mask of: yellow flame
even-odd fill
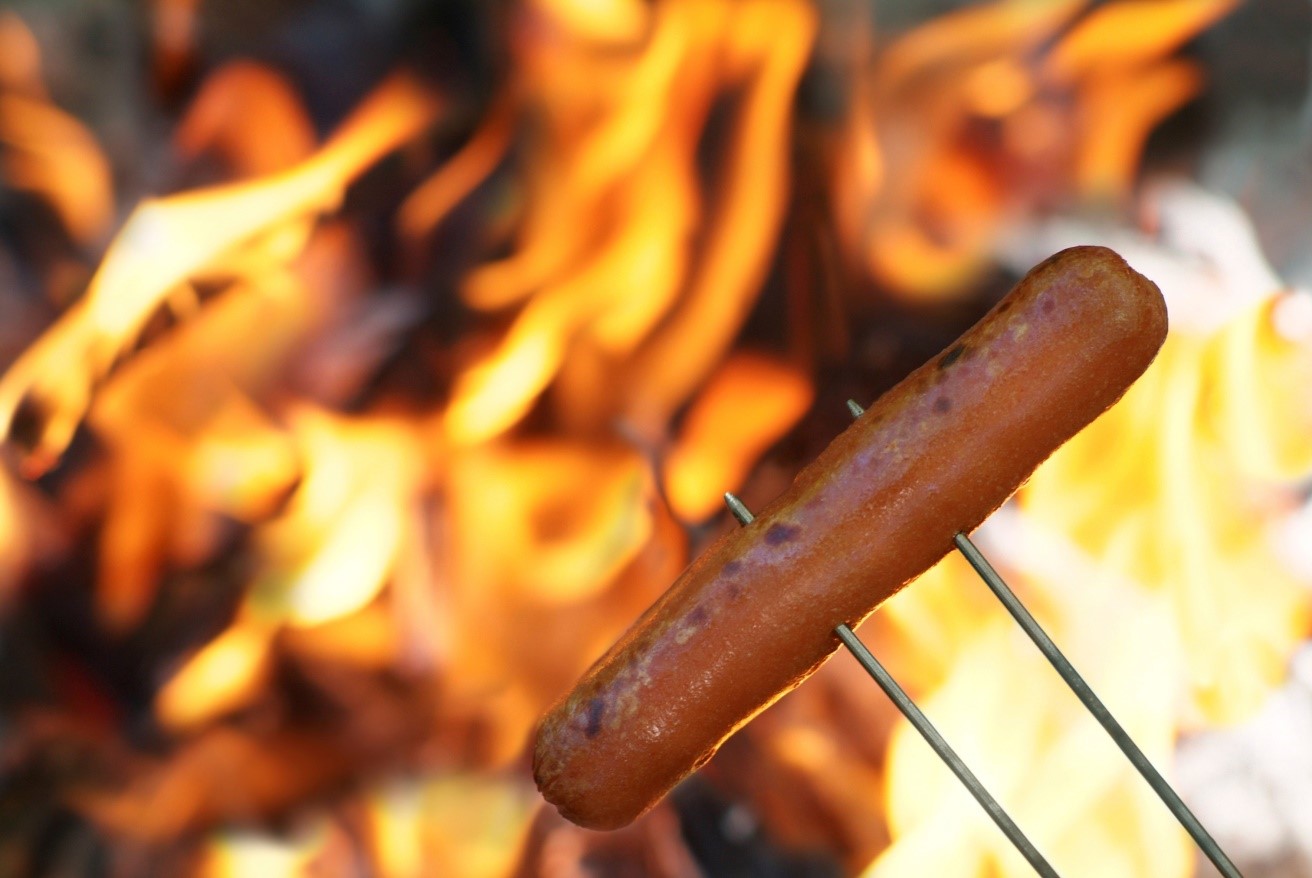
[[[1204,372],[1218,388],[1208,396],[1207,428],[1228,451],[1236,466],[1248,477],[1270,481],[1299,479],[1312,471],[1312,405],[1305,392],[1312,386],[1312,295],[1303,291],[1278,293],[1244,312],[1229,328],[1214,339],[1205,354]]]
[[[315,213],[331,210],[340,202],[347,183],[383,155],[408,140],[429,123],[436,110],[436,101],[413,81],[397,77],[381,85],[356,111],[317,155],[288,171],[265,179],[147,201],[137,208],[110,247],[85,296],[13,364],[0,381],[0,429],[8,433],[21,403],[37,406],[42,422],[28,467],[40,472],[62,452],[89,403],[92,390],[126,346],[134,340],[151,314],[179,285],[210,270],[230,275],[242,265],[228,257],[243,246],[288,258],[287,248],[301,244]]]
[[[425,451],[415,425],[406,420],[381,418],[349,419],[303,406],[292,413],[292,426],[303,462],[303,480],[282,515],[259,530],[256,537],[263,565],[249,599],[259,616],[294,626],[316,625],[353,613],[372,601],[386,584],[408,533],[413,533],[416,499],[425,482]]]
[[[1273,531],[1298,504],[1297,486],[1312,470],[1312,296],[1285,291],[1264,296],[1224,323],[1191,326],[1178,320],[1155,363],[1124,399],[1054,455],[1019,493],[1018,512],[1003,511],[984,529],[1009,580],[1149,757],[1167,772],[1176,734],[1191,724],[1229,722],[1249,716],[1284,675],[1289,657],[1312,621],[1312,593],[1280,560]],[[1191,844],[1172,818],[1035,653],[960,560],[951,557],[892,600],[876,620],[890,653],[888,660],[948,739],[1062,874],[1185,877],[1193,868]],[[909,727],[900,723],[887,753],[887,812],[893,841],[866,872],[873,878],[923,874],[1028,875],[1030,870]]]
[[[505,337],[459,376],[444,423],[449,438],[463,444],[487,441],[519,423],[542,392],[560,376],[568,418],[595,424],[618,408],[643,429],[655,433],[719,360],[759,289],[782,214],[786,177],[786,135],[792,95],[815,30],[813,10],[792,0],[756,0],[743,4],[678,0],[654,8],[646,43],[620,60],[576,44],[536,46],[526,58],[531,101],[544,112],[545,128],[517,253],[471,275],[463,292],[474,308],[495,309],[525,303]],[[707,241],[699,260],[691,260],[690,241],[702,220],[695,154],[712,99],[734,87],[744,91],[722,178],[723,192],[706,220]],[[623,400],[579,378],[580,374],[620,370],[632,392]]]
[[[562,442],[485,448],[462,457],[450,474],[460,546],[464,546],[461,580],[499,585],[504,597],[551,602],[569,602],[583,599],[606,587],[648,541],[652,528],[650,477],[645,462],[635,453],[620,448]],[[497,551],[479,550],[489,534],[496,534]]]
[[[641,37],[648,25],[651,15],[650,7],[639,0],[530,0],[530,5],[549,18],[553,25],[567,32],[572,38],[612,45],[629,43]]]
[[[1209,336],[1172,335],[1154,365],[1124,400],[1044,465],[1021,494],[1022,509],[1066,533],[1095,558],[1106,558],[1117,572],[1170,595],[1177,607],[1180,635],[1187,653],[1193,706],[1212,722],[1236,720],[1252,713],[1282,675],[1292,647],[1305,634],[1312,612],[1308,592],[1278,560],[1267,527],[1293,501],[1275,480],[1304,477],[1312,466],[1312,437],[1306,391],[1312,371],[1312,347],[1305,338],[1290,340],[1274,329],[1273,316],[1293,293],[1271,296]]]
[[[314,873],[312,862],[319,853],[327,837],[321,826],[314,831],[300,833],[298,838],[287,840],[248,830],[230,830],[217,835],[211,841],[202,858],[199,874],[204,878],[241,878],[258,875],[262,878],[310,878]]]
[[[433,874],[460,878],[489,878],[511,874],[535,811],[536,796],[525,781],[514,778],[469,773],[445,775],[383,786],[367,798],[368,823],[378,873],[393,878],[422,878]]]
[[[217,717],[247,705],[263,688],[271,669],[270,632],[248,619],[237,623],[203,647],[157,694],[155,704],[156,716],[165,727],[177,731],[195,728]]]
[[[945,673],[917,698],[951,743],[1061,873],[1095,878],[1114,866],[1117,874],[1141,878],[1188,875],[1193,862],[1188,840],[1169,814],[1028,642],[1018,637],[1011,619],[994,603],[979,604],[967,628],[954,622],[952,600],[984,589],[962,565],[956,563],[935,574],[941,580],[932,591],[918,591],[918,582],[894,600],[915,606],[915,625],[929,628],[915,635],[947,653],[940,661]],[[1170,604],[1129,584],[1108,580],[1100,570],[1074,571],[1063,561],[1048,581],[1012,580],[1039,590],[1026,600],[1040,611],[1044,623],[1151,758],[1160,765],[1171,753],[1175,723],[1172,697],[1179,653],[1162,629],[1170,630]],[[866,871],[871,878],[927,874],[1023,876],[1033,872],[910,727],[899,723],[888,751],[887,809],[894,843]],[[940,613],[949,619],[945,627],[936,624]],[[1063,791],[1054,803],[1052,789]]]

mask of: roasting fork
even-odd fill
[[[1095,718],[1224,878],[1243,878],[1238,869],[1162,775],[1158,771],[967,535],[959,532],[954,537],[955,546],[1059,674],[1078,699]],[[982,807],[1032,867],[1042,878],[1059,878],[1059,873],[1054,869],[909,696],[845,622],[834,629],[838,638]],[[754,521],[754,516],[734,494],[725,493],[725,503],[739,523],[744,526]],[[854,419],[865,413],[863,407],[850,399],[847,404]]]

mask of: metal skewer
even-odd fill
[[[942,760],[963,784],[1037,873],[1045,878],[1060,878],[1059,873],[1051,866],[938,731],[920,709],[845,622],[836,626],[835,632],[841,641]],[[725,492],[724,499],[731,512],[741,525],[745,526],[754,520],[754,516],[734,494]]]
[[[1224,878],[1242,878],[1241,873],[1175,791],[1150,761],[1019,599],[966,534],[958,532],[953,539],[957,548],[1051,664],[1066,684],[1104,729]],[[864,408],[849,399],[847,405],[854,418],[864,413]]]
[[[1092,690],[1082,677],[967,536],[959,532],[954,538],[958,549],[1052,665],[1068,686],[1090,712],[1190,835],[1202,851],[1225,878],[1243,878],[1239,871],[1197,818]]]

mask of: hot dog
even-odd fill
[[[973,530],[1012,494],[1053,451],[1115,402],[1150,363],[1167,335],[1166,309],[1158,289],[1107,248],[1077,247],[1060,252],[1033,269],[994,309],[952,345],[880,398],[747,527],[724,535],[708,547],[667,591],[546,715],[539,727],[533,761],[535,778],[544,797],[574,823],[601,830],[622,827],[656,803],[673,785],[706,762],[725,738],[815,670],[839,645],[832,631],[840,623],[854,625],[951,550],[955,533]]]

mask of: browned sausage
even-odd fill
[[[535,745],[534,773],[541,792],[565,817],[588,828],[609,829],[627,824],[708,759],[731,733],[810,674],[837,648],[833,629],[840,623],[855,624],[950,551],[956,532],[972,530],[1005,501],[1046,457],[1116,401],[1152,360],[1167,334],[1166,310],[1158,289],[1107,248],[1079,247],[1060,252],[1033,269],[992,311],[948,349],[893,388],[829,446],[752,524],[715,541],[543,719]]]

